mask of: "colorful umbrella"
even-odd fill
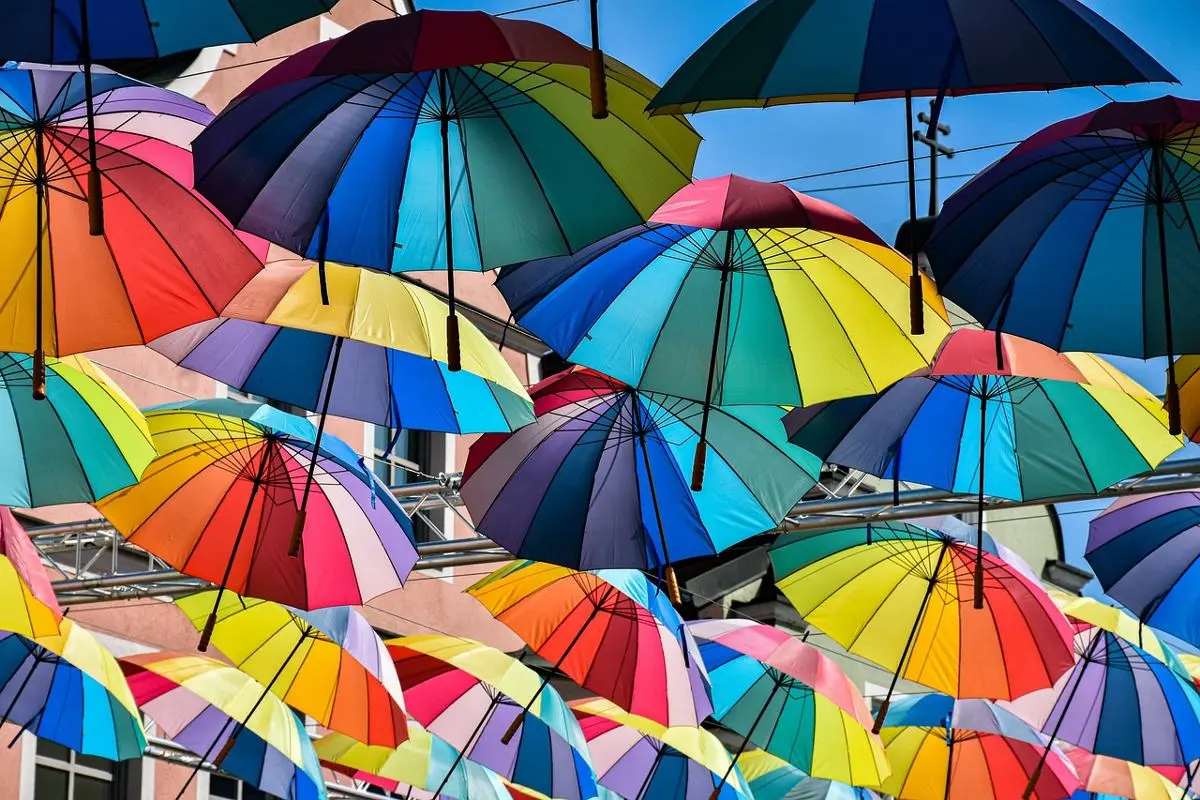
[[[815,648],[777,628],[747,620],[700,620],[687,624],[690,631],[700,642],[700,652],[713,681],[714,718],[744,738],[734,757],[735,763],[751,743],[803,770],[806,774],[854,785],[876,786],[891,772],[878,738],[871,732],[872,718],[857,687],[835,662]]]
[[[600,783],[626,800],[652,800],[669,797],[684,800],[752,798],[748,785],[721,743],[712,733],[696,726],[666,727],[645,718],[624,711],[609,701],[598,697],[569,703],[586,738]]]
[[[903,259],[849,212],[779,185],[728,176],[696,182],[680,190],[652,216],[650,224],[634,226],[585,248],[578,255],[518,265],[504,269],[497,284],[517,320],[570,361],[592,367],[638,389],[676,396],[703,403],[691,485],[698,491],[702,486],[710,413],[714,407],[747,404],[801,405],[878,391],[917,368],[926,366],[946,332],[945,311],[931,283],[925,281],[925,300],[939,319],[927,337],[909,337],[900,324],[906,303]]]
[[[386,642],[405,692],[410,715],[432,733],[444,739],[460,753],[433,795],[440,793],[463,758],[475,761],[516,783],[555,798],[586,800],[596,797],[596,780],[586,742],[574,717],[562,698],[531,669],[500,651],[470,640],[447,636],[408,636]],[[526,719],[506,742],[503,738],[521,714]]]
[[[977,800],[981,798],[1015,798],[1028,783],[1035,790],[1024,797],[1039,800],[1063,800],[1080,784],[1071,765],[1057,750],[1051,750],[1046,737],[1011,712],[984,700],[956,700],[940,693],[900,698],[889,711],[882,734],[894,772],[881,788],[883,793],[910,800]]]
[[[7,299],[0,313],[0,349],[35,353],[34,396],[44,395],[44,354],[64,355],[112,347],[142,344],[180,327],[214,317],[261,266],[261,260],[191,188],[191,159],[185,145],[212,117],[199,102],[99,69],[90,85],[78,68],[23,67],[11,64],[0,69],[0,106],[5,110],[0,139],[0,206],[0,262],[8,266],[0,275],[0,294]],[[109,223],[102,238],[87,235],[88,140],[85,105],[94,101],[98,110],[98,169],[92,189],[107,195]],[[21,27],[10,18],[7,30]]]
[[[926,252],[945,294],[986,325],[1042,342],[1060,350],[1080,350],[1146,358],[1200,350],[1200,325],[1190,311],[1200,300],[1200,243],[1192,221],[1200,179],[1197,169],[1200,102],[1165,97],[1140,103],[1116,103],[1043,129],[974,179],[947,202]],[[1169,360],[1167,399],[1172,433],[1181,430],[1174,358]]]
[[[876,718],[876,729],[882,724],[899,676],[959,697],[1010,699],[1050,686],[1074,664],[1070,626],[1025,565],[1015,555],[985,535],[982,559],[985,574],[981,593],[986,614],[968,607],[978,550],[964,541],[971,529],[947,520],[939,531],[900,522],[887,522],[816,533],[793,533],[780,537],[769,551],[777,584],[807,622],[854,652],[894,673],[892,683]]]
[[[642,109],[657,87],[620,63],[608,62],[610,119],[591,120],[588,95],[590,51],[557,31],[537,23],[493,17],[479,12],[422,11],[360,26],[341,38],[310,47],[271,69],[233,102],[196,142],[197,187],[244,230],[260,234],[296,253],[389,271],[447,269],[450,304],[447,331],[449,368],[459,369],[454,269],[482,270],[530,259],[573,252],[619,229],[642,222],[662,200],[688,180],[700,138],[682,118],[648,119]]]
[[[1089,798],[1126,798],[1130,800],[1185,800],[1187,796],[1184,790],[1153,769],[1126,761],[1092,754],[1081,748],[1071,747],[1066,749],[1066,754],[1080,778],[1081,788],[1072,799]]]
[[[502,780],[495,772],[472,761],[458,758],[458,752],[444,740],[430,733],[414,721],[409,720],[410,738],[396,749],[363,744],[343,734],[330,733],[315,742],[314,747],[324,765],[397,795],[421,800],[434,797],[428,793],[441,785],[441,796],[461,800],[509,800],[510,796]],[[447,780],[453,766],[453,775]]]
[[[353,609],[340,607],[304,612],[271,602],[244,599],[226,591],[217,608],[217,619],[211,641],[232,664],[258,681],[286,703],[313,718],[327,729],[341,732],[367,744],[396,747],[408,736],[402,688],[389,654],[369,623]],[[216,593],[210,591],[179,599],[177,604],[197,629],[205,624]]]
[[[1200,372],[1200,356],[1181,356],[1173,366],[1179,386],[1179,396],[1182,431],[1191,441],[1200,441],[1200,380],[1196,380]]]
[[[49,616],[29,610],[26,624],[16,623],[16,627],[10,627],[10,620],[0,620],[0,629],[13,631],[29,637],[56,632],[58,619],[63,615],[39,551],[11,510],[0,505],[0,607],[8,611],[19,611],[12,619],[20,619],[19,609],[25,609],[37,602],[53,613]]]
[[[752,750],[742,755],[739,764],[755,800],[879,800],[878,794],[870,790],[823,779],[810,778],[793,765],[762,750]]]
[[[704,415],[699,403],[637,390],[591,370],[578,368],[547,378],[532,389],[539,421],[509,436],[485,435],[471,447],[460,493],[478,529],[517,556],[582,569],[631,568],[666,571],[670,595],[677,600],[671,562],[713,554],[776,525],[815,483],[821,466],[817,459],[785,442],[776,409],[768,407],[719,408],[712,414],[705,447],[713,456],[707,486],[700,492],[690,492],[684,470]]]
[[[935,94],[925,138],[935,143],[929,212],[936,215],[936,143],[943,100],[945,96],[1175,80],[1171,74],[1116,28],[1077,0],[1005,0],[965,4],[957,0],[928,0],[915,9],[909,0],[865,0],[849,4],[840,0],[815,0],[798,4],[789,0],[757,0],[718,31],[680,67],[649,105],[657,113],[685,113],[730,107],[905,97],[910,226],[916,221],[917,203],[912,97]],[[913,333],[923,331],[919,291],[921,275],[916,247],[910,248]]]
[[[113,760],[141,759],[146,742],[138,711],[128,685],[115,659],[91,634],[68,619],[64,619],[53,633],[32,638],[7,632],[0,634],[0,717],[41,738],[49,740],[82,754]]]
[[[270,795],[288,800],[313,800],[326,797],[324,780],[303,720],[255,680],[239,670],[209,658],[180,653],[158,652],[122,658],[121,665],[137,703],[170,739],[230,774]]]
[[[90,502],[136,483],[156,455],[143,415],[119,387],[83,356],[47,360],[41,386],[46,402],[31,401],[28,390],[34,385],[37,366],[33,357],[16,353],[0,353],[0,440],[8,454],[7,467],[0,475],[0,502],[24,508],[75,502]]]
[[[591,574],[539,562],[519,561],[502,568],[467,589],[490,613],[520,636],[532,650],[553,664],[553,672],[561,671],[586,690],[596,692],[632,713],[666,726],[699,726],[712,712],[709,681],[696,644],[668,596],[641,572],[630,570],[603,570]]]
[[[204,650],[225,589],[306,609],[361,603],[400,586],[418,558],[408,518],[390,493],[344,442],[326,435],[318,453],[314,494],[309,511],[315,521],[303,530],[303,552],[294,559],[287,555],[317,433],[312,422],[263,405],[226,400],[200,400],[155,407],[146,416],[159,456],[147,470],[140,483],[102,499],[96,506],[126,538],[187,574],[219,585],[215,605],[200,641]]]
[[[978,496],[978,518],[982,527],[985,495],[1025,500],[1072,495],[1092,495],[1118,481],[1149,470],[1181,446],[1179,439],[1168,434],[1160,401],[1113,366],[1091,354],[1058,354],[1043,346],[1005,334],[963,328],[948,336],[930,369],[915,373],[876,397],[855,398],[791,412],[785,420],[790,441],[832,463],[891,478]],[[982,579],[982,563],[977,563],[977,580]]]
[[[1195,609],[1200,597],[1200,576],[1195,569],[1200,553],[1200,493],[1186,491],[1118,500],[1090,523],[1086,557],[1106,593],[1131,611],[1140,621],[1194,644],[1200,644],[1200,621],[1195,619]]]

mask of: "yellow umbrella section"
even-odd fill
[[[5,556],[0,556],[0,630],[14,633],[29,639],[60,637],[60,624],[58,615],[34,595],[29,587],[20,576],[12,561]]]
[[[1143,624],[1123,610],[1092,598],[1071,595],[1051,587],[1047,592],[1065,616],[1107,631],[1136,645],[1164,663],[1186,673],[1186,669],[1174,651],[1164,645],[1152,628]]]

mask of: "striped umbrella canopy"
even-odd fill
[[[505,653],[472,640],[441,635],[403,637],[386,642],[403,686],[410,715],[432,733],[446,740],[459,754],[456,763],[465,758],[479,763],[517,784],[564,800],[588,800],[596,796],[596,777],[583,735],[566,702],[536,672]],[[456,762],[433,794],[439,794],[455,772]]]
[[[1026,788],[1025,800],[1064,800],[1078,787],[1079,781],[1070,762],[1056,749],[1052,749],[1046,736],[1012,713],[986,700],[956,700],[940,693],[901,698],[889,709],[882,734],[894,773],[881,786],[882,793],[907,800],[968,800],[1017,798]]]
[[[735,762],[751,743],[791,763],[811,776],[855,785],[876,786],[891,772],[880,741],[871,731],[873,719],[856,685],[833,660],[815,648],[780,629],[747,620],[726,619],[688,622],[689,631],[700,641],[701,656],[713,680],[714,719],[744,737]]]
[[[769,550],[778,586],[807,621],[853,652],[893,672],[893,681],[875,722],[882,723],[897,678],[902,677],[958,697],[1010,699],[1050,686],[1074,664],[1071,630],[1065,618],[1019,558],[985,534],[982,554],[964,540],[974,537],[969,526],[945,520],[937,530],[900,522],[872,523],[825,532],[785,534]],[[983,610],[972,609],[974,565],[978,556],[984,564]]]
[[[211,642],[232,664],[264,685],[287,704],[309,716],[328,729],[343,733],[367,744],[394,747],[404,742],[408,734],[402,687],[387,649],[366,619],[349,607],[336,607],[306,612],[268,601],[246,599],[227,591],[217,604],[217,618]],[[176,603],[197,629],[206,623],[216,592],[208,591],[178,599]]]
[[[775,526],[815,483],[821,466],[817,458],[785,442],[777,408],[737,406],[713,410],[704,443],[709,464],[706,484],[699,492],[690,488],[685,475],[705,416],[700,403],[638,390],[590,369],[575,368],[544,380],[532,389],[539,421],[511,435],[482,436],[471,448],[460,493],[478,530],[518,556],[580,569],[633,568],[659,571],[677,561],[718,553],[736,543]],[[668,591],[674,596],[673,571],[667,570]]]
[[[763,750],[752,750],[742,755],[738,761],[755,800],[880,800],[874,791],[829,780],[812,778],[791,764]]]
[[[664,726],[642,717],[626,712],[602,697],[573,701],[569,704],[579,722],[593,759],[601,785],[627,800],[650,800],[669,797],[681,800],[733,800],[754,798],[745,780],[716,736],[699,726]]]
[[[1173,366],[1179,386],[1179,397],[1182,433],[1193,441],[1200,441],[1200,369],[1200,355],[1186,355],[1178,358]]]
[[[573,252],[614,231],[642,222],[670,193],[688,181],[700,138],[682,118],[649,119],[643,108],[657,87],[619,62],[607,61],[609,117],[592,120],[588,91],[593,53],[559,32],[538,23],[493,17],[482,12],[423,11],[360,25],[345,36],[310,47],[274,66],[231,104],[196,142],[196,186],[244,230],[260,234],[296,253],[389,271],[448,269],[451,320],[456,309],[454,269],[490,269],[518,261]],[[450,367],[457,368],[456,325],[449,324]]]
[[[145,734],[134,698],[115,658],[87,630],[63,618],[54,632],[31,638],[7,631],[0,633],[0,719],[10,722],[40,738],[55,742],[78,753],[116,761],[141,758],[146,744]]]
[[[1161,773],[1150,768],[1119,759],[1094,755],[1079,747],[1066,747],[1066,754],[1080,778],[1081,786],[1071,800],[1122,798],[1129,800],[1185,800],[1189,795]]]
[[[46,360],[44,382],[45,401],[30,399],[36,369],[34,357],[17,353],[0,353],[0,440],[9,456],[0,475],[0,503],[22,507],[93,501],[134,484],[157,455],[143,414],[104,372],[83,356]]]
[[[96,506],[125,537],[186,574],[218,585],[216,604],[201,641],[207,643],[224,589],[305,609],[357,604],[400,587],[418,558],[409,520],[388,489],[370,472],[350,446],[327,434],[312,459],[318,430],[309,420],[258,404],[219,399],[169,404],[148,410],[147,419],[159,455],[137,485],[105,497]],[[309,523],[302,528],[298,558],[290,555],[310,469],[315,477],[308,509]]]
[[[1200,598],[1200,572],[1195,568],[1200,555],[1200,493],[1184,491],[1118,500],[1091,521],[1085,557],[1106,593],[1131,611],[1140,621],[1193,644],[1200,645],[1200,621],[1196,620],[1195,610]]]
[[[324,781],[309,735],[300,717],[249,675],[214,659],[181,653],[160,652],[125,657],[120,661],[137,704],[173,741],[221,768],[225,772],[270,795],[288,800],[315,800],[326,797]]]
[[[712,712],[709,679],[695,642],[667,594],[642,573],[635,570],[608,570],[581,572],[549,564],[519,560],[498,570],[467,589],[491,614],[521,637],[532,649],[583,688],[598,693],[629,712],[667,726],[699,726]]]
[[[408,720],[410,738],[395,749],[363,744],[343,734],[329,733],[317,740],[314,745],[318,756],[326,767],[371,784],[395,795],[421,800],[436,800],[431,792],[441,786],[440,796],[457,800],[508,800],[510,795],[502,779],[493,771],[468,759],[458,759],[458,752],[444,740],[430,733],[413,720]]]
[[[10,619],[0,618],[0,629],[7,629],[30,637],[55,631],[62,611],[40,553],[10,508],[0,506],[0,607],[6,610]],[[51,613],[29,610],[22,614],[20,609],[26,609],[38,603]]]

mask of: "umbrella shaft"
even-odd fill
[[[980,440],[979,483],[977,517],[977,530],[976,553],[974,576],[974,607],[977,611],[983,608],[983,540],[982,542],[985,502],[985,480],[987,425],[987,407],[988,377],[984,375],[981,382],[980,403]]]
[[[734,230],[728,230],[726,239],[724,257],[721,267],[720,285],[715,320],[700,431],[694,459],[691,487],[693,491],[702,491],[706,456],[707,432],[711,408],[726,300],[729,275],[732,270],[733,248],[735,234]]]
[[[1168,376],[1168,383],[1166,394],[1170,431],[1171,435],[1178,435],[1181,431],[1180,408],[1175,363],[1172,312],[1165,220],[1165,205],[1163,173],[1164,169],[1161,144],[1155,143],[1152,152],[1152,167],[1154,186],[1154,196],[1163,304],[1163,314]]]
[[[775,685],[746,734],[741,744],[731,760],[723,775],[710,796],[710,800],[716,800],[741,756],[747,748],[758,725],[762,720],[775,696],[783,685],[783,680],[776,679]]]
[[[302,541],[306,514],[306,507],[315,475],[315,471],[320,455],[320,450],[344,340],[342,336],[336,338],[316,434],[313,446],[313,450],[297,515],[293,528],[292,537],[289,547],[289,555],[293,557],[298,555]]]
[[[642,453],[643,462],[655,517],[655,522],[663,551],[663,560],[665,564],[665,570],[672,570],[666,535],[663,524],[647,447],[645,439],[646,434],[639,422],[639,429],[637,437]],[[678,594],[678,582],[667,581],[672,602],[676,604],[680,603],[681,599]],[[635,411],[637,415],[641,413],[640,406]]]
[[[908,185],[909,195],[909,216],[910,232],[915,232],[917,213],[917,200],[915,143],[911,128],[913,116],[912,91],[905,91],[905,137],[907,144]],[[919,260],[914,237],[908,247],[911,264],[910,289],[910,330],[913,335],[924,334],[923,305],[923,296],[920,275]]]

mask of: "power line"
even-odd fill
[[[575,3],[579,0],[552,0],[552,1],[496,13],[492,16],[502,17],[537,10]]]
[[[877,188],[901,185],[907,185],[908,179],[897,180],[823,187],[817,188],[804,188],[803,191],[807,194],[815,194],[856,189]],[[974,177],[975,173],[961,173],[957,174],[940,176],[940,180],[949,180]],[[915,182],[922,183],[928,182],[931,178],[925,177],[918,177]]]
[[[908,159],[896,159],[862,165],[777,179],[771,182],[778,183],[787,183],[801,181],[819,177],[826,177],[873,169],[906,164]],[[963,154],[1019,145],[1022,140],[1009,141],[983,145],[956,150],[956,154]],[[931,158],[927,155],[916,157],[916,161],[925,161]]]

